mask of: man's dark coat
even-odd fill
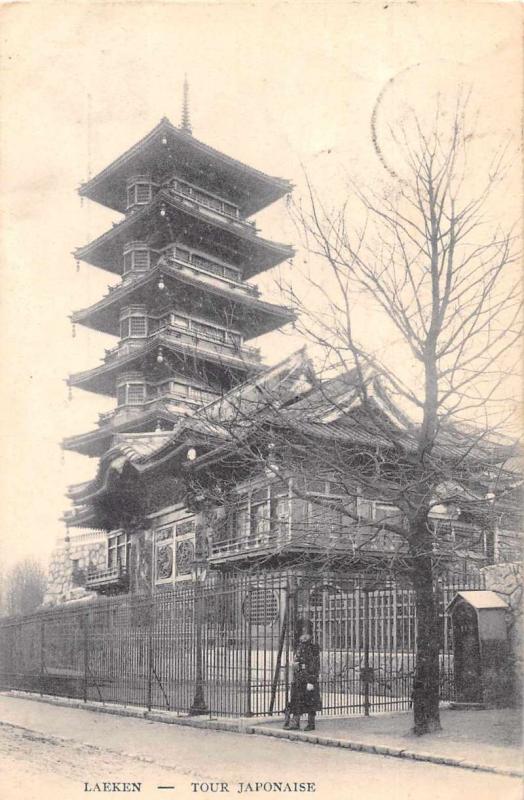
[[[291,714],[300,714],[320,710],[321,706],[319,683],[320,661],[320,653],[319,646],[311,641],[299,642],[295,652],[295,660],[299,663],[295,665],[290,697],[289,710]],[[313,685],[313,689],[308,691],[307,684]]]

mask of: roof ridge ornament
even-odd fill
[[[182,109],[181,122],[180,129],[188,134],[192,134],[192,127],[190,119],[189,102],[189,86],[187,78],[187,73],[184,77],[183,92],[183,98]]]

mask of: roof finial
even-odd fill
[[[187,78],[187,73],[184,77],[183,92],[183,100],[181,122],[181,130],[187,133],[192,134],[192,128],[190,119],[189,104],[189,86]]]

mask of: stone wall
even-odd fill
[[[522,688],[524,676],[524,614],[523,591],[524,565],[521,561],[511,563],[501,563],[482,568],[486,583],[485,588],[496,592],[507,602],[512,611],[508,614],[508,630],[514,680],[514,696],[517,703],[522,704]]]
[[[87,529],[78,529],[59,539],[51,555],[48,573],[48,580],[44,602],[45,606],[60,604],[74,599],[95,596],[85,590],[84,586],[88,567],[102,568],[106,566],[107,558],[107,534],[103,531],[99,531]]]
[[[500,529],[496,531],[495,544],[495,560],[497,564],[502,563],[515,563],[521,556],[522,551],[521,547],[522,541],[522,535],[520,531]]]

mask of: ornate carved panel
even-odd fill
[[[179,537],[189,534],[193,533],[195,528],[195,522],[193,518],[189,519],[181,522],[176,525],[176,536]]]
[[[190,574],[193,562],[195,558],[194,545],[191,540],[184,540],[177,543],[176,550],[176,572],[177,576]]]
[[[168,578],[172,577],[173,569],[173,551],[172,544],[167,544],[157,547],[156,556],[156,575],[158,580],[168,579]]]
[[[154,539],[155,543],[155,578],[156,582],[165,581],[173,577],[173,563],[174,559],[173,544],[173,527],[170,526],[156,531]]]

